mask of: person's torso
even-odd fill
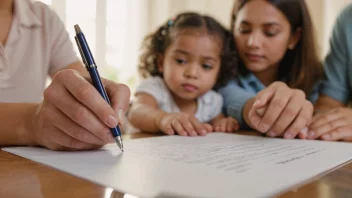
[[[0,102],[38,102],[41,100],[49,68],[50,56],[50,44],[47,33],[44,28],[41,27],[43,20],[30,12],[31,16],[23,20],[24,15],[31,10],[27,6],[33,6],[32,2],[26,0],[21,2],[18,1],[14,1],[15,11],[7,41],[5,46],[0,45]],[[36,7],[36,9],[42,9],[37,7]]]
[[[346,41],[346,45],[347,59],[347,70],[348,68],[347,75],[348,75],[347,79],[349,79],[349,90],[352,90],[352,4],[350,4],[346,9],[346,13],[343,17],[343,23],[345,26],[344,31],[345,31],[344,33]],[[350,97],[352,97],[351,95]]]
[[[170,113],[174,113],[181,112],[179,108],[175,102],[170,92],[161,77],[154,77],[144,80],[138,88],[136,92],[144,92],[152,95],[156,100],[158,104],[160,109],[166,112]],[[222,106],[222,100],[221,95],[212,90],[197,98],[197,104],[196,111],[194,115],[200,122],[208,122],[216,116],[216,112],[220,113]]]
[[[254,74],[250,73],[245,76],[243,76],[239,75],[235,80],[236,83],[241,87],[248,92],[255,94],[256,94],[266,88],[258,78],[256,78]],[[317,82],[316,82],[312,89],[312,91],[306,96],[307,100],[308,100],[313,103],[318,99],[319,93],[319,86],[321,82],[319,81]]]

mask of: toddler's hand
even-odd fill
[[[237,120],[231,117],[223,117],[225,118],[221,118],[214,121],[213,124],[214,132],[228,132],[230,133],[236,131],[240,128]]]
[[[165,133],[166,134],[171,135],[178,134],[182,136],[199,136],[197,135],[205,136],[207,133],[212,131],[212,127],[208,124],[199,122],[193,115],[189,115],[185,113],[166,113],[160,117],[157,121],[157,125],[161,131]]]

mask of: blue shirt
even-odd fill
[[[321,90],[321,94],[328,96],[336,100],[346,104],[351,100],[352,84],[352,4],[348,5],[338,17],[333,30],[332,35],[330,42],[330,51],[326,58],[324,65],[325,74],[325,78],[323,82]]]
[[[265,87],[258,78],[256,78],[254,74],[250,73],[245,76],[239,76],[231,81],[224,87],[219,90],[219,93],[223,96],[224,102],[223,111],[225,115],[233,117],[238,120],[242,127],[248,127],[242,117],[242,113],[244,106],[248,100],[256,96],[256,94],[265,88]],[[317,82],[313,88],[311,94],[307,97],[313,104],[317,100],[319,92],[319,88],[320,82]]]

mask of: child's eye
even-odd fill
[[[179,64],[185,64],[188,62],[186,60],[182,59],[175,59],[175,61]]]
[[[212,65],[208,64],[204,64],[202,65],[203,69],[207,70],[211,70],[213,68]]]

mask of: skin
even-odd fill
[[[317,112],[314,117],[312,122],[309,127],[308,139],[320,139],[328,141],[336,141],[340,140],[347,141],[352,141],[352,126],[351,122],[352,110],[342,103],[334,99],[324,95],[321,95],[315,105]]]
[[[213,88],[216,82],[220,69],[220,59],[221,45],[217,38],[197,30],[189,30],[176,33],[173,37],[173,41],[159,58],[159,70],[163,75],[163,79],[173,98],[180,111],[179,113],[167,113],[160,110],[156,101],[150,94],[138,93],[129,113],[129,118],[132,124],[144,131],[153,132],[161,131],[169,135],[178,134],[184,136],[190,136],[205,135],[210,132],[215,128],[226,132],[231,132],[239,128],[237,121],[232,118],[225,118],[222,114],[211,121],[212,125],[199,122],[194,116],[197,109],[197,98],[204,94]]]
[[[109,142],[114,142],[108,127],[114,127],[123,120],[118,114],[122,115],[127,110],[130,96],[130,89],[125,85],[116,83],[108,80],[102,79],[103,83],[111,102],[112,106],[108,105],[90,83],[87,72],[84,68],[81,62],[76,62],[66,66],[63,70],[49,75],[52,77],[52,82],[45,90],[43,94],[44,98],[42,102],[37,104],[19,103],[0,103],[0,142],[0,146],[23,145],[27,145],[42,146],[54,150],[79,150],[96,149]],[[8,35],[13,16],[13,1],[5,0],[0,0],[0,38],[2,45],[6,45]]]
[[[282,136],[286,138],[294,138],[298,133],[301,138],[307,137],[307,126],[311,119],[313,110],[312,104],[307,100],[303,91],[289,88],[285,83],[277,81],[279,64],[287,50],[294,49],[300,38],[300,28],[292,33],[289,22],[283,13],[270,3],[264,0],[252,0],[245,4],[238,13],[236,19],[234,29],[234,36],[238,52],[247,69],[255,75],[266,87],[253,98],[246,102],[243,112],[244,119],[249,126],[272,137]]]

